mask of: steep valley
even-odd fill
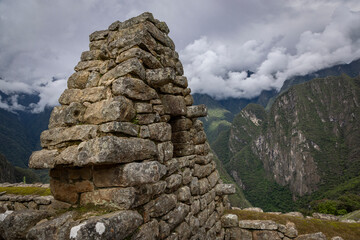
[[[345,75],[338,77],[329,77],[322,79],[316,79],[306,83],[297,85],[292,87],[277,98],[268,112],[260,105],[250,104],[246,107],[234,118],[231,128],[215,142],[223,142],[221,151],[214,146],[215,151],[223,162],[227,170],[242,188],[246,197],[253,205],[261,207],[268,211],[287,211],[301,208],[312,201],[327,198],[336,200],[344,194],[353,194],[358,201],[359,190],[357,186],[360,167],[360,113],[359,109],[360,97],[360,81],[358,77],[353,79]],[[347,185],[335,194],[336,188],[340,185]],[[328,191],[332,192],[331,197]]]

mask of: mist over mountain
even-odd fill
[[[300,208],[315,199],[330,198],[339,202],[348,201],[346,196],[339,200],[341,193],[356,200],[359,191],[356,187],[358,180],[359,162],[357,158],[359,146],[356,146],[359,125],[358,116],[359,78],[352,79],[347,76],[359,76],[359,59],[349,64],[338,65],[303,76],[298,76],[287,80],[279,93],[267,94],[267,101],[260,103],[259,98],[216,101],[207,95],[195,94],[194,99],[199,103],[208,103],[209,115],[203,119],[205,128],[212,148],[232,177],[243,190],[246,197],[253,205],[261,207],[269,211],[288,211]],[[243,110],[232,109],[229,103],[236,102],[235,106]],[[315,77],[337,76],[320,80]],[[296,164],[300,158],[305,159],[305,163]],[[349,211],[353,209],[344,203]],[[289,168],[296,172],[289,173]],[[300,164],[305,169],[301,170]],[[296,203],[293,199],[299,199]],[[239,107],[248,104],[246,107]]]

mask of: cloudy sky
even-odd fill
[[[37,112],[42,111],[44,107],[56,105],[59,96],[65,88],[67,78],[74,72],[73,68],[79,60],[82,51],[88,50],[88,35],[97,30],[105,29],[113,22],[117,20],[123,21],[146,11],[152,12],[156,18],[166,22],[170,29],[170,37],[174,40],[193,92],[207,93],[216,98],[239,97],[251,98],[257,96],[261,91],[274,88],[279,89],[287,78],[297,75],[302,75],[341,63],[348,63],[360,57],[360,1],[356,0],[199,0],[102,0],[0,0],[0,90],[13,97],[6,101],[0,97],[0,108],[11,110],[21,110],[25,108],[18,103],[18,95],[22,93],[35,93],[40,95],[40,102],[33,105],[31,110]],[[247,77],[246,70],[256,72],[251,77]]]

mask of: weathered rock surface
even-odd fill
[[[143,222],[141,215],[135,211],[120,211],[97,217],[91,218],[71,228],[69,238],[78,240],[109,239],[117,239],[121,240],[126,238],[138,228]]]
[[[327,239],[325,235],[321,232],[317,232],[319,233],[307,234],[303,235],[299,235],[296,239],[297,240],[325,240]]]
[[[35,225],[36,223],[50,215],[47,211],[31,210],[23,210],[21,211],[17,211],[13,212],[7,216],[6,216],[4,220],[0,222],[0,236],[4,239],[24,239],[29,229]]]
[[[79,152],[78,162],[73,163],[76,165],[83,166],[89,164],[98,164],[121,163],[125,163],[140,160],[150,159],[156,156],[157,152],[156,145],[152,141],[144,139],[136,138],[120,138],[113,136],[107,136],[105,137],[97,138],[89,141],[85,143]]]
[[[268,220],[242,220],[240,221],[239,222],[239,227],[247,229],[268,230],[275,230],[279,227],[278,226],[274,221]]]
[[[230,206],[226,195],[234,193],[235,188],[228,184],[222,184],[201,122],[196,118],[206,116],[206,109],[205,105],[191,106],[194,102],[180,61],[173,42],[167,35],[169,31],[166,24],[157,20],[149,13],[145,13],[123,22],[116,21],[106,30],[94,32],[90,36],[89,50],[82,53],[80,61],[68,81],[68,86],[59,99],[61,106],[55,107],[50,117],[49,128],[42,133],[41,142],[43,149],[32,154],[29,165],[34,168],[50,168],[50,186],[54,199],[45,204],[45,199],[38,199],[39,203],[15,202],[13,209],[31,208],[56,210],[63,207],[95,205],[95,209],[109,209],[116,212],[101,216],[93,217],[95,213],[91,212],[81,216],[63,215],[41,222],[34,226],[30,226],[24,233],[30,239],[43,239],[47,237],[54,239],[222,239],[225,233],[220,220],[225,209]]]

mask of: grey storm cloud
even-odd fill
[[[170,36],[174,41],[193,92],[207,93],[217,98],[236,97],[252,98],[256,96],[263,90],[281,87],[283,81],[292,76],[304,74],[339,63],[346,63],[360,57],[359,47],[360,5],[357,0],[272,0],[256,0],[252,1],[236,0],[219,1],[215,0],[186,0],[180,1],[158,0],[76,0],[49,1],[39,0],[1,0],[0,5],[0,90],[12,96],[10,101],[0,100],[0,108],[10,110],[25,110],[17,101],[17,94],[22,93],[38,94],[41,100],[31,106],[33,112],[40,112],[47,106],[57,105],[57,99],[66,87],[66,80],[74,72],[73,68],[77,63],[82,51],[88,50],[88,35],[94,31],[104,29],[117,20],[122,21],[146,11],[152,12],[157,19],[167,22],[171,31]],[[251,77],[247,77],[246,70],[255,72]]]

